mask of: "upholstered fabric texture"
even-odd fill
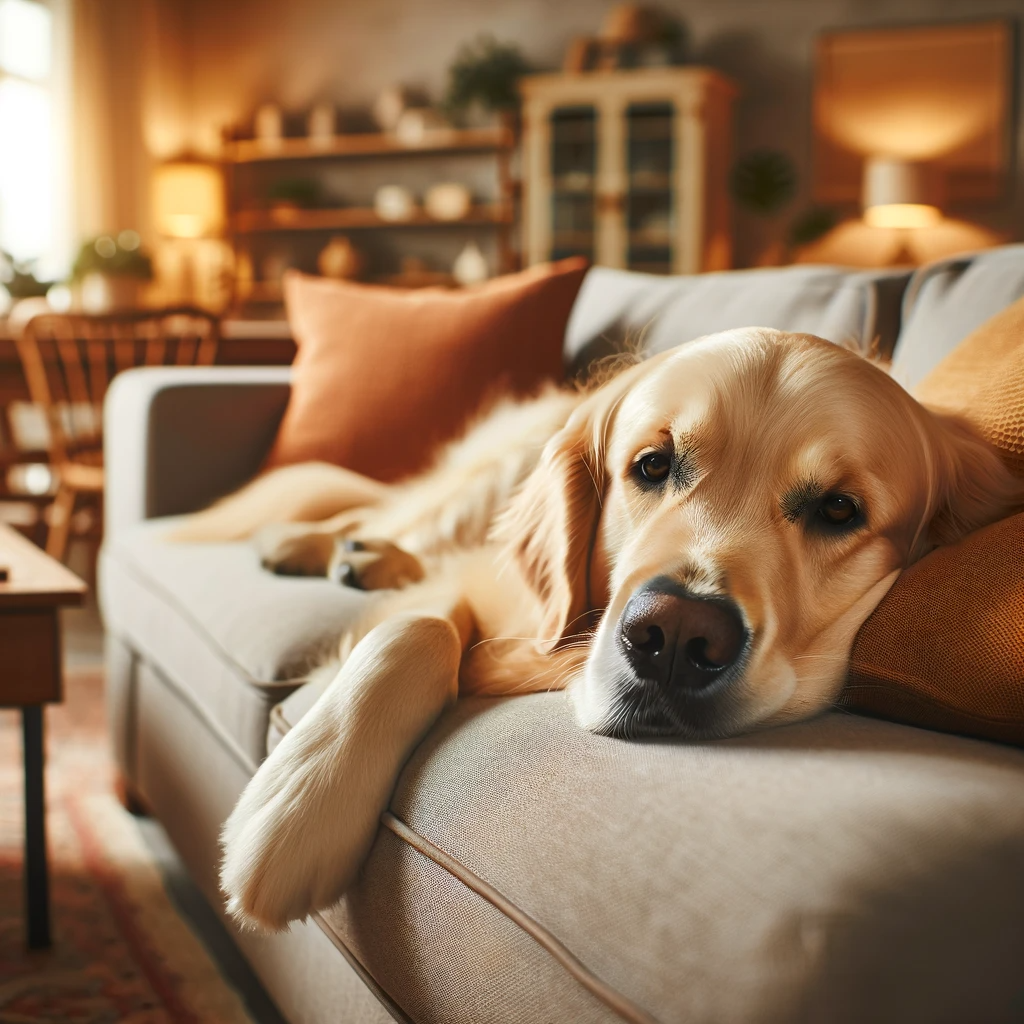
[[[1016,474],[1024,477],[1024,297],[994,316],[973,332],[916,387],[914,394],[925,404],[953,411],[965,417],[993,444],[1002,451],[1005,461]]]
[[[979,531],[957,544],[936,550],[904,572],[859,633],[853,648],[848,686],[840,700],[845,706],[910,723],[1024,745],[1024,517],[1021,513]],[[925,403],[964,415],[1002,452],[1009,467],[1024,479],[1024,299],[1020,299],[978,328],[919,384],[915,394]]]
[[[261,568],[254,548],[247,544],[184,545],[166,543],[160,538],[176,521],[154,521],[127,529],[105,545],[100,567],[100,590],[107,629],[158,666],[188,701],[192,701],[242,759],[253,768],[263,759],[269,709],[303,681],[308,670],[331,656],[345,627],[365,610],[369,595],[322,580],[277,577]]]
[[[390,808],[401,821],[488,883],[574,954],[592,975],[660,1022],[923,1021],[1010,1020],[1021,1004],[1024,894],[1024,753],[841,713],[728,741],[635,743],[594,736],[577,728],[565,694],[543,694],[506,700],[466,699],[449,711],[414,754],[400,780]],[[412,1019],[422,1022],[606,1022],[622,1019],[492,903],[391,831],[382,831],[356,888],[324,918]],[[287,729],[310,702],[300,691],[281,706],[279,726]]]
[[[287,310],[298,347],[290,401],[268,461],[270,467],[311,460],[332,462],[387,482],[424,470],[440,445],[458,435],[469,420],[487,401],[502,394],[526,395],[546,381],[562,378],[562,349],[567,321],[587,267],[583,259],[572,259],[499,278],[479,288],[456,291],[429,289],[411,291],[347,283],[289,273],[284,284]]]
[[[910,281],[903,301],[902,323],[893,358],[893,375],[904,386],[913,389],[972,332],[1024,295],[1024,245],[1011,245],[942,260],[919,269]]]
[[[566,355],[576,368],[583,369],[590,360],[627,344],[652,354],[718,331],[754,326],[813,334],[861,351],[877,350],[882,356],[891,352],[898,332],[900,305],[910,274],[903,270],[851,271],[832,267],[804,266],[665,277],[596,266],[588,273],[569,321],[566,337]]]

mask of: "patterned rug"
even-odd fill
[[[160,874],[134,820],[112,796],[113,769],[105,728],[101,678],[94,674],[76,674],[66,680],[66,704],[47,709],[47,821],[50,862],[53,946],[49,951],[28,952],[24,944],[22,859],[23,822],[20,712],[0,710],[0,1024],[39,1022],[86,1024],[166,1024],[182,1022],[240,1024],[249,1020],[239,996],[224,982],[206,952],[168,899]]]

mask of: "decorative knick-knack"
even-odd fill
[[[402,186],[394,185],[385,185],[376,190],[374,202],[374,209],[380,219],[389,222],[401,222],[411,220],[415,211],[415,200],[411,192]]]
[[[335,108],[330,102],[322,102],[315,105],[310,111],[307,124],[307,133],[310,144],[315,147],[323,149],[329,148],[334,139],[335,131]]]
[[[452,269],[453,276],[460,285],[467,286],[481,283],[489,278],[489,270],[486,258],[475,242],[469,242],[460,253],[454,262]]]
[[[260,144],[266,148],[272,149],[280,147],[283,137],[283,119],[281,109],[275,104],[265,104],[258,109],[255,120],[255,131],[256,137]]]
[[[470,211],[472,203],[471,193],[465,185],[455,182],[436,184],[428,189],[424,198],[424,207],[429,216],[439,221],[457,221],[466,217]]]
[[[438,139],[439,136],[450,130],[450,125],[438,111],[428,107],[418,107],[405,110],[399,118],[395,127],[395,136],[402,145],[412,147],[421,146]]]
[[[408,108],[410,100],[408,92],[403,86],[391,86],[383,90],[378,96],[373,106],[373,118],[382,132],[394,132],[402,113]]]
[[[358,278],[362,272],[365,262],[362,254],[346,236],[333,236],[318,256],[317,265],[322,275],[329,278],[353,280]]]

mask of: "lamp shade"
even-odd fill
[[[211,164],[192,160],[179,160],[160,165],[155,174],[153,192],[155,222],[158,230],[164,235],[173,238],[200,238],[217,234],[223,226],[224,208],[223,182],[219,170]]]
[[[926,164],[885,157],[872,157],[866,161],[863,184],[864,219],[870,226],[892,228],[919,228],[933,225],[941,221],[941,213],[935,205],[936,194],[934,170]]]

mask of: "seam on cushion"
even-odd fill
[[[380,818],[381,823],[408,845],[447,871],[479,896],[489,902],[501,913],[527,934],[598,1000],[630,1024],[660,1024],[655,1018],[593,974],[546,928],[467,867],[423,837],[390,811],[385,811]],[[315,911],[312,916],[321,924],[330,937],[335,934]],[[283,735],[292,728],[282,714],[277,717],[284,726]],[[347,949],[339,937],[338,948],[344,954]]]
[[[868,279],[861,284],[865,294],[862,303],[861,335],[859,341],[862,352],[868,353],[878,335],[878,288],[876,280]]]
[[[864,683],[854,683],[844,686],[844,692],[863,691],[877,692],[897,696],[910,702],[919,704],[927,708],[939,711],[982,724],[1007,725],[1021,726],[1021,719],[1015,716],[1003,717],[982,716],[933,699],[909,690],[900,689],[895,685]],[[894,683],[913,681],[913,677],[894,677]],[[838,701],[844,700],[842,694]]]
[[[115,548],[106,552],[107,557],[119,562],[124,569],[135,578],[136,582],[149,588],[156,593],[198,633],[221,660],[234,667],[246,683],[259,690],[295,689],[306,681],[306,676],[300,676],[285,680],[262,681],[255,679],[245,667],[237,662],[189,611],[180,604],[175,596],[155,581],[138,565],[129,556],[125,556]]]
[[[394,1019],[404,1024],[414,1024],[390,995],[377,981],[347,945],[341,936],[322,916],[319,912],[312,912],[311,917],[367,987]]]
[[[273,706],[268,717],[268,725],[274,726],[283,737],[292,727],[285,717],[280,703]]]
[[[163,682],[202,722],[216,737],[234,760],[252,776],[259,766],[247,756],[234,739],[197,699],[193,693],[173,678],[160,661],[148,651],[143,649],[136,639],[123,636],[115,630],[107,627],[108,632],[127,647],[149,668],[156,673]]]
[[[913,273],[906,289],[901,307],[901,330],[914,315],[922,292],[930,282],[941,275],[953,273],[959,278],[973,263],[977,253],[966,256],[957,256],[942,258],[919,268]]]
[[[569,974],[593,996],[629,1024],[657,1024],[655,1018],[593,974],[546,928],[467,867],[420,835],[388,810],[381,815],[381,823],[408,845],[441,867],[471,890],[491,904],[501,913],[515,924],[540,946]]]

